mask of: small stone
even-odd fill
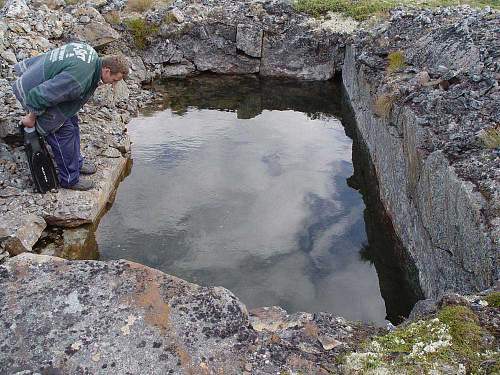
[[[457,294],[453,293],[443,295],[438,302],[439,309],[440,308],[447,306],[457,306],[455,305],[469,306],[469,302],[463,297]]]
[[[90,23],[91,20],[89,16],[88,16],[85,15],[80,17],[79,22],[83,24],[86,24]]]
[[[10,50],[7,50],[1,53],[1,57],[5,59],[8,62],[12,64],[16,64],[18,62],[16,57],[14,53]]]
[[[416,81],[421,85],[423,85],[430,81],[430,76],[428,72],[426,71],[420,71],[415,77]]]
[[[324,335],[326,336],[319,336],[318,339],[322,345],[325,350],[331,350],[340,345],[343,343],[330,336]]]
[[[182,12],[177,8],[173,8],[170,12],[170,13],[178,23],[183,23],[185,19],[185,18]]]
[[[416,123],[421,126],[426,126],[430,125],[428,119],[424,117],[417,117],[416,119]]]

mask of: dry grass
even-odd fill
[[[390,74],[401,69],[405,67],[406,65],[405,58],[403,52],[399,51],[395,51],[397,52],[393,52],[389,53],[387,60],[388,61],[387,70]]]
[[[104,18],[106,21],[107,22],[112,25],[117,25],[121,23],[121,16],[119,11],[114,10],[104,14]]]
[[[388,94],[382,94],[377,97],[374,102],[373,106],[373,110],[376,115],[381,118],[386,119],[388,118],[397,99],[396,95],[390,93]]]
[[[143,12],[151,8],[154,2],[154,0],[129,0],[128,3],[128,8],[131,10],[139,12]]]
[[[493,149],[496,148],[500,148],[500,125],[497,125],[497,126],[486,130],[482,132],[479,136],[479,137],[485,146],[485,147]]]

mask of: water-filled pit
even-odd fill
[[[360,186],[366,162],[345,132],[353,132],[347,109],[343,101],[339,82],[308,82],[258,79],[253,77],[228,77],[202,76],[197,78],[167,81],[157,88],[165,92],[165,100],[159,107],[151,108],[129,124],[128,130],[133,144],[133,166],[130,175],[121,183],[113,206],[100,223],[97,235],[101,259],[129,259],[201,285],[219,285],[228,288],[249,307],[280,305],[288,311],[326,311],[354,320],[371,321],[382,325],[387,318],[395,322],[409,311],[416,298],[397,264],[387,264],[398,245],[378,203],[372,204],[371,186]]]

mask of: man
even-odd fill
[[[18,78],[12,85],[14,94],[28,113],[21,121],[26,128],[35,127],[40,134],[44,136],[51,148],[58,168],[60,187],[77,190],[88,190],[94,187],[91,180],[80,179],[80,174],[92,174],[96,172],[96,167],[91,163],[84,161],[80,153],[80,138],[77,113],[90,98],[101,80],[103,84],[113,84],[127,77],[129,71],[128,62],[123,56],[113,55],[100,58],[91,46],[81,43],[70,43],[35,57],[24,60],[16,64],[14,68]]]

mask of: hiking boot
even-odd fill
[[[84,160],[84,161],[80,170],[80,174],[90,175],[96,173],[97,169],[95,165],[91,162]]]
[[[94,186],[94,182],[90,180],[88,180],[80,179],[77,183],[71,186],[67,187],[67,189],[73,190],[86,191],[92,189]]]

